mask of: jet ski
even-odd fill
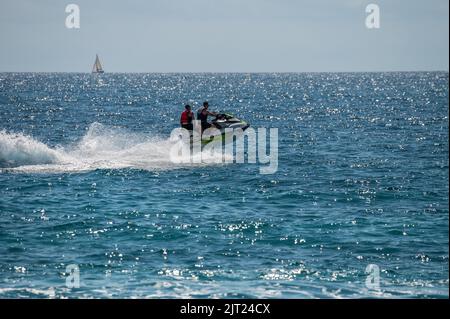
[[[216,132],[213,134],[207,134],[203,133],[201,140],[202,145],[205,145],[211,142],[220,140],[224,141],[226,136],[225,129],[242,129],[244,132],[250,125],[246,122],[237,118],[233,115],[229,113],[218,113],[211,123],[212,124],[211,128],[217,128]],[[233,134],[232,132],[226,134]]]

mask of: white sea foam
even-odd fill
[[[21,134],[9,134],[4,131],[0,131],[0,167],[15,167],[24,165],[45,164],[50,164],[59,161],[59,156],[58,151],[50,148],[44,144],[29,137]]]
[[[79,142],[73,145],[62,147],[51,147],[29,136],[18,133],[9,133],[5,131],[0,131],[0,171],[41,172],[69,172],[86,171],[98,169],[111,169],[132,168],[148,170],[166,170],[195,165],[196,164],[176,164],[171,161],[170,150],[174,143],[178,143],[182,141],[174,141],[157,137],[151,137],[140,134],[132,133],[119,129],[110,128],[98,123],[93,123]],[[221,157],[221,153],[207,155]],[[202,163],[197,165],[206,165]]]
[[[0,288],[0,296],[4,294],[6,294],[10,293],[16,295],[14,296],[18,296],[14,298],[23,298],[29,296],[27,295],[36,296],[50,298],[54,298],[56,297],[56,293],[55,288],[51,287],[46,289],[26,288]]]

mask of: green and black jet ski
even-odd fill
[[[233,134],[233,132],[229,133],[225,133],[225,129],[242,129],[244,132],[250,125],[246,122],[237,118],[233,115],[229,113],[218,113],[214,119],[211,123],[212,124],[211,128],[217,128],[213,134],[208,134],[206,130],[203,134],[201,141],[202,145],[205,145],[213,141],[225,140],[227,134]]]

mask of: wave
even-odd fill
[[[90,125],[85,135],[76,144],[65,147],[50,147],[43,143],[20,133],[9,133],[5,131],[0,131],[0,171],[49,172],[66,172],[86,171],[98,169],[111,169],[132,168],[148,170],[163,170],[179,168],[188,165],[201,165],[205,163],[195,164],[175,164],[170,157],[170,151],[173,144],[182,142],[158,137],[149,137],[142,134],[132,133],[119,129],[107,127],[97,122]],[[221,153],[207,155],[211,157],[222,157]]]
[[[58,151],[50,148],[46,145],[29,137],[22,134],[9,134],[4,131],[0,132],[0,167],[14,167],[23,165],[46,164],[53,163],[60,160],[60,155]]]

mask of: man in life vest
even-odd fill
[[[211,127],[211,125],[207,120],[208,116],[217,116],[217,113],[208,111],[209,105],[210,104],[206,101],[204,102],[203,103],[203,107],[198,111],[197,116],[197,121],[198,119],[201,123],[201,128],[202,132],[206,129],[210,127]]]
[[[194,130],[193,129],[193,122],[194,115],[192,111],[191,110],[191,106],[189,105],[185,105],[185,111],[181,113],[180,123],[181,127],[190,131]]]

